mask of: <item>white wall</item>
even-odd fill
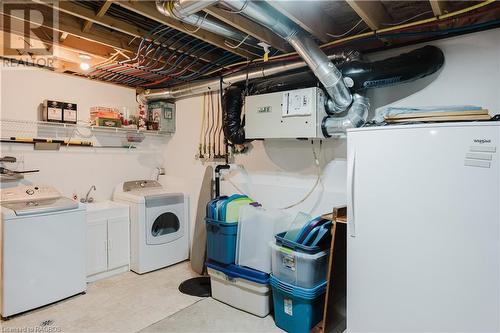
[[[34,151],[31,145],[11,144],[1,144],[1,156],[12,155],[25,162],[12,165],[6,163],[6,167],[20,169],[40,169],[39,173],[26,176],[24,183],[41,183],[54,185],[67,196],[71,196],[75,192],[80,196],[86,192],[91,185],[96,185],[97,191],[93,196],[99,200],[111,198],[112,191],[115,185],[121,181],[153,177],[156,167],[164,164],[160,152],[168,138],[148,138],[136,149],[100,149],[73,147],[62,147],[60,151]],[[78,120],[88,120],[90,106],[102,106],[125,107],[132,113],[136,113],[135,90],[40,69],[2,66],[1,70],[0,119],[39,120],[38,106],[45,99],[72,102],[78,104]],[[27,134],[65,137],[65,132],[48,131],[37,127],[25,125],[7,125],[2,122],[2,137],[8,135],[27,136]],[[99,144],[119,145],[125,136],[107,135],[99,135],[91,139],[96,139]],[[2,186],[15,185],[11,183]],[[91,134],[85,131],[84,135]]]
[[[441,47],[445,54],[446,62],[443,69],[434,75],[415,82],[388,88],[374,90],[370,93],[373,112],[377,108],[388,105],[415,106],[474,104],[490,109],[492,114],[500,113],[500,29],[427,43]],[[231,172],[233,182],[267,206],[281,207],[296,201],[306,194],[315,180],[316,170],[313,161],[310,143],[293,140],[268,140],[253,142],[253,148],[248,154],[236,157],[235,163],[244,165],[245,170]],[[161,180],[173,189],[188,192],[191,196],[192,223],[194,223],[195,209],[204,166],[194,159],[198,145],[198,139],[201,123],[201,96],[177,101],[177,132],[167,145],[165,151],[166,171],[168,175]],[[323,186],[318,188],[309,200],[292,210],[292,212],[300,210],[317,214],[328,211],[332,206],[345,203],[346,167],[345,159],[346,151],[345,140],[324,140],[322,156],[323,175],[322,180]],[[419,47],[411,46],[370,55],[370,58],[377,59],[396,54]],[[236,190],[225,181],[222,190],[227,193],[232,193]]]
[[[387,105],[410,106],[430,106],[471,104],[482,106],[490,110],[491,115],[500,113],[500,29],[486,31],[423,44],[421,46],[429,44],[439,46],[445,54],[445,64],[441,71],[433,75],[415,82],[386,88],[371,90],[371,102],[374,109]],[[412,46],[374,54],[371,58],[378,59],[414,49],[418,46]]]
[[[119,149],[99,150],[80,148],[63,149],[58,152],[47,152],[33,151],[31,147],[12,145],[2,145],[2,155],[8,154],[24,158],[25,163],[18,168],[41,168],[40,174],[28,176],[26,180],[53,184],[69,196],[75,191],[82,195],[92,183],[98,187],[97,199],[109,198],[114,184],[124,180],[151,177],[156,166],[163,164],[167,175],[160,179],[171,191],[183,191],[190,194],[192,224],[194,220],[198,194],[205,165],[194,158],[197,151],[201,119],[202,97],[194,97],[177,101],[177,132],[171,139],[148,140],[140,150],[128,151]],[[409,106],[476,104],[489,108],[492,113],[500,113],[500,29],[428,43],[439,46],[445,52],[446,62],[444,68],[437,74],[413,83],[375,90],[371,93],[373,109],[392,103],[396,105]],[[317,177],[310,143],[293,140],[267,140],[254,142],[252,150],[247,154],[236,157],[235,162],[244,166],[244,170],[231,172],[232,180],[240,187],[267,206],[281,207],[299,200],[308,192]],[[78,103],[80,118],[85,117],[89,107],[95,105],[126,106],[135,111],[135,92],[129,89],[49,72],[31,69],[22,71],[3,68],[1,75],[1,118],[36,119],[36,106],[44,99],[60,99]],[[309,200],[294,209],[319,214],[345,202],[346,147],[345,140],[324,140],[321,161],[323,171],[322,184]],[[417,47],[413,46],[396,50],[391,50],[369,56],[375,59],[402,52]],[[224,181],[222,190],[227,193],[235,192],[231,185]],[[319,150],[317,141],[314,146]]]

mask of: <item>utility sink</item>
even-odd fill
[[[128,215],[129,209],[128,205],[108,200],[104,201],[86,203],[87,219],[105,219],[111,217]]]

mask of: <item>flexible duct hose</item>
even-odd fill
[[[339,66],[345,80],[352,79],[354,85],[350,88],[355,91],[359,91],[370,88],[379,88],[416,80],[432,74],[439,70],[444,65],[444,53],[437,47],[428,45],[418,49],[389,58],[383,60],[371,62],[359,61],[353,61]]]
[[[241,120],[241,115],[243,100],[242,88],[238,86],[231,86],[226,89],[222,102],[222,111],[223,109],[222,117],[224,134],[226,139],[233,145],[241,145],[245,143],[244,121]]]

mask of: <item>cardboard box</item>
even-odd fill
[[[43,104],[42,115],[42,119],[43,121],[54,122],[63,122],[63,102],[48,100],[44,100]]]
[[[63,122],[68,123],[76,124],[77,122],[77,104],[71,103],[63,103]]]

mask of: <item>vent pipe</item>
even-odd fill
[[[219,78],[204,80],[183,84],[169,88],[154,90],[147,90],[138,95],[138,99],[144,103],[151,100],[168,99],[178,99],[215,91],[219,91],[221,82]],[[263,67],[239,73],[228,75],[223,78],[222,87],[224,89],[231,85],[247,80],[259,79],[305,67],[308,65],[303,61],[288,63],[283,63],[266,67]],[[348,51],[344,52],[339,52],[327,57],[336,63],[342,63],[360,59],[360,54],[355,51]]]
[[[343,81],[342,74],[329,59],[326,54],[322,51],[314,40],[300,27],[263,1],[235,0],[227,0],[222,3],[233,10],[257,23],[266,27],[286,40],[304,60],[318,79],[323,85],[332,101],[332,113],[339,113],[345,111],[351,105],[352,99],[351,93]]]
[[[252,37],[246,35],[237,30],[207,16],[199,13],[198,12],[220,1],[217,0],[206,0],[202,1],[188,0],[178,0],[174,1],[156,0],[156,7],[159,12],[166,16],[179,20],[184,23],[189,24],[195,27],[201,27],[205,30],[212,32],[238,43],[244,41],[245,44],[249,44],[256,46],[259,41]]]
[[[351,104],[352,100],[351,93],[343,81],[342,74],[322,51],[316,43],[302,28],[262,1],[240,0],[223,0],[222,4],[238,13],[269,29],[287,41],[304,60],[324,87],[332,101],[326,105],[331,106],[330,113],[339,113],[347,110]],[[196,10],[200,10],[216,3],[214,0],[203,1],[183,0],[157,0],[156,4],[159,11],[164,14],[195,26],[199,25],[204,29],[217,33],[225,37],[242,41],[245,37],[240,32],[195,13]]]

